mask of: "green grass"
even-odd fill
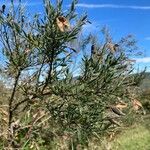
[[[138,125],[133,128],[130,128],[116,138],[112,144],[112,149],[115,150],[150,150],[150,132],[149,128],[146,127],[144,123],[144,125],[142,124],[143,125]]]
[[[128,127],[122,130],[122,132],[115,136],[113,140],[110,143],[110,141],[105,139],[100,142],[99,141],[95,142],[90,142],[90,148],[89,146],[88,150],[150,150],[150,116],[148,115],[143,121],[141,120],[138,121],[141,122],[136,124],[136,125]]]

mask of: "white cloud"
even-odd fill
[[[136,6],[132,5],[134,6],[130,5],[123,5],[109,4],[90,4],[80,3],[76,5],[77,7],[92,8],[118,8],[127,9],[131,9],[146,10],[150,10],[150,6],[138,6],[134,5]]]
[[[41,5],[43,3],[41,2],[31,2],[28,1],[20,3],[24,6],[34,6]],[[0,5],[6,4],[5,5],[7,6],[5,7],[10,6],[11,6],[11,2],[8,2],[5,4],[5,2],[1,3],[3,2],[0,2]],[[19,4],[19,2],[14,2],[16,1],[13,2],[14,6],[18,6]]]
[[[136,60],[136,63],[150,63],[150,57],[144,57],[142,58],[138,58],[134,59]]]
[[[147,37],[144,39],[150,41],[150,37]]]

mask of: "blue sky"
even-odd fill
[[[150,0],[78,0],[77,11],[80,14],[87,12],[89,19],[92,23],[93,24],[85,26],[85,30],[89,32],[95,32],[95,33],[99,32],[101,28],[105,25],[110,29],[111,33],[115,39],[118,39],[129,34],[133,34],[137,40],[138,41],[138,45],[144,54],[145,55],[140,58],[136,58],[138,64],[142,67],[146,66],[150,67],[150,18]],[[23,0],[24,3],[26,3],[27,9],[30,13],[38,12],[42,13],[42,0]],[[67,9],[69,4],[71,3],[71,0],[64,0],[64,9]],[[11,0],[1,0],[0,5],[4,4],[8,5],[10,1]],[[17,0],[14,0],[15,3],[17,3]],[[54,1],[56,0],[52,0],[50,1]]]

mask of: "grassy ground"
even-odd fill
[[[135,125],[134,126],[123,129],[123,130],[120,134],[115,136],[115,137],[111,142],[107,140],[103,140],[101,144],[97,144],[98,142],[95,144],[91,143],[90,148],[87,150],[150,150],[150,116],[147,116],[142,122],[138,123]]]
[[[137,125],[132,128],[131,128],[127,130],[118,137],[112,144],[113,145],[112,148],[114,150],[150,150],[150,130],[145,124],[143,125]]]

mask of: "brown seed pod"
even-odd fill
[[[70,29],[70,24],[68,20],[64,17],[62,16],[58,16],[60,17],[57,17],[56,21],[57,25],[61,32],[65,32],[66,30],[67,28],[67,30]]]
[[[27,54],[31,51],[29,50],[31,49],[27,48],[24,50],[25,54]]]
[[[118,103],[115,107],[121,110],[125,108],[127,108],[128,105],[126,104]]]
[[[113,53],[116,51],[119,46],[118,44],[108,43],[107,43],[106,47]]]
[[[2,13],[4,13],[6,6],[7,5],[2,5]]]
[[[108,120],[113,124],[117,124],[115,125],[121,126],[117,121],[112,118],[108,118]]]
[[[138,110],[143,107],[140,101],[139,101],[135,99],[133,99],[132,102],[133,108],[134,110]]]
[[[120,110],[116,107],[115,106],[111,106],[110,109],[116,114],[121,116],[125,116],[125,114]]]

